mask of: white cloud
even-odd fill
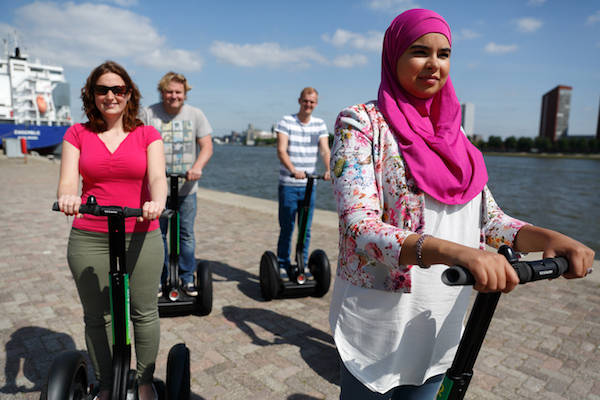
[[[366,56],[361,54],[347,54],[336,57],[333,61],[333,64],[338,67],[343,68],[350,68],[367,64],[368,60]]]
[[[187,50],[169,48],[164,37],[156,31],[150,19],[130,11],[104,4],[81,3],[77,4],[70,2],[61,4],[50,2],[35,2],[17,9],[15,15],[16,27],[20,35],[20,42],[31,56],[38,57],[47,62],[54,62],[64,66],[69,66],[90,68],[108,59],[120,62],[130,59],[139,64],[158,69],[175,68],[182,70],[199,70],[202,65],[202,58],[195,53]]]
[[[515,45],[503,45],[497,44],[493,42],[489,42],[484,48],[485,52],[493,54],[504,54],[513,52],[517,50],[519,46]]]
[[[468,29],[464,28],[457,32],[452,35],[453,42],[457,40],[468,40],[475,39],[481,36],[482,35],[478,32]]]
[[[543,5],[546,1],[547,0],[529,0],[527,4],[531,6],[539,6]]]
[[[588,25],[594,24],[598,22],[600,22],[600,10],[599,10],[595,13],[591,15],[587,18],[586,23]]]
[[[313,62],[324,64],[328,64],[328,60],[311,47],[304,47],[289,49],[283,48],[277,43],[271,42],[256,44],[237,44],[219,41],[214,41],[211,46],[210,51],[219,61],[242,67],[250,67],[265,66],[273,68],[288,65],[299,67],[307,67]]]
[[[533,18],[527,17],[523,18],[521,18],[517,20],[516,19],[517,28],[520,32],[529,33],[534,32],[541,28],[543,24],[541,20]]]
[[[104,0],[104,2],[111,3],[124,7],[129,7],[133,6],[138,5],[138,0]]]
[[[420,6],[416,3],[411,0],[368,0],[367,3],[368,7],[375,10],[382,11],[399,12],[414,8],[419,8]]]
[[[365,34],[356,33],[341,29],[337,29],[333,35],[325,34],[322,35],[322,39],[326,42],[338,47],[343,47],[347,45],[360,50],[373,51],[377,52],[381,51],[384,34],[380,32],[370,31]]]

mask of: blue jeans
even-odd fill
[[[435,399],[444,375],[437,375],[427,380],[424,384],[419,386],[409,385],[404,385],[396,387],[383,394],[372,391],[364,385],[348,371],[341,361],[340,372],[340,388],[341,386],[340,400],[431,400]]]
[[[179,266],[179,277],[183,285],[194,281],[194,273],[196,269],[195,254],[195,248],[194,225],[197,207],[196,192],[185,196],[181,196],[178,201],[180,218],[180,243]],[[160,218],[160,226],[162,234],[165,252],[164,265],[161,277],[161,283],[165,284],[168,276],[169,256],[167,241],[168,233],[168,218]]]
[[[306,188],[305,186],[293,186],[279,185],[278,191],[279,203],[279,219],[280,231],[277,248],[277,254],[279,265],[287,269],[291,263],[290,257],[292,236],[296,217],[304,199]],[[311,198],[304,245],[303,256],[305,267],[308,262],[308,253],[310,241],[310,231],[315,201],[315,187],[313,187]]]

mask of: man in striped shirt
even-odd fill
[[[279,216],[280,232],[277,249],[277,255],[280,266],[289,270],[290,263],[291,241],[297,212],[304,198],[307,180],[306,173],[314,174],[319,151],[325,166],[325,181],[330,179],[329,163],[330,153],[327,127],[323,120],[312,116],[312,112],[318,103],[318,92],[313,87],[306,87],[302,91],[298,100],[300,107],[298,114],[284,116],[275,129],[277,133],[277,152],[280,163],[280,169],[278,195],[279,199]],[[304,264],[308,264],[308,251],[310,239],[310,230],[315,198],[315,189],[313,186],[304,249]]]

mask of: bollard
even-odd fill
[[[23,153],[24,157],[24,163],[27,163],[27,142],[25,138],[20,138],[21,146],[21,152]]]

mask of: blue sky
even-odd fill
[[[188,95],[188,103],[201,108],[207,116],[217,136],[243,130],[249,123],[267,131],[283,114],[297,112],[299,90],[306,85],[319,89],[320,100],[314,115],[324,118],[331,132],[338,112],[346,106],[374,99],[379,85],[381,40],[388,25],[399,12],[416,7],[432,9],[444,16],[451,26],[454,35],[451,74],[460,101],[475,103],[475,132],[485,136],[537,136],[542,95],[559,84],[573,86],[570,119],[570,135],[595,135],[600,102],[600,0],[516,0],[494,1],[403,0],[283,1],[154,1],[150,0],[44,1],[0,0],[0,37],[4,39],[16,31],[20,46],[31,58],[63,66],[72,91],[72,111],[75,122],[83,120],[79,91],[92,68],[109,58],[125,66],[142,92],[144,106],[158,101],[157,82],[166,71],[173,70],[186,74],[193,88]]]

